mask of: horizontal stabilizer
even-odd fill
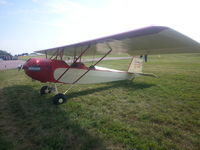
[[[160,78],[158,76],[152,73],[135,73],[136,75],[141,76],[147,76],[151,77]]]

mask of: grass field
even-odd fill
[[[98,150],[105,149],[122,150],[120,149],[133,150],[200,150],[200,54],[182,54],[180,55],[172,55],[150,56],[148,62],[144,66],[144,72],[152,72],[161,78],[139,77],[132,81],[123,81],[103,84],[83,85],[76,86],[67,94],[68,102],[62,105],[57,106],[53,105],[51,100],[53,95],[40,96],[38,92],[42,84],[38,82],[33,82],[22,72],[16,70],[0,71],[0,150],[68,150],[70,149],[77,150],[81,149],[86,150],[93,149]],[[130,60],[102,61],[102,66],[125,70]],[[67,85],[60,90],[66,89]]]

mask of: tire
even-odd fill
[[[41,87],[40,91],[40,95],[42,95],[52,92],[50,91],[48,86],[44,86],[42,87]]]
[[[60,93],[59,93],[55,95],[53,99],[53,103],[56,105],[62,104],[66,102],[66,96],[64,94]]]

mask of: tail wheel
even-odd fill
[[[40,94],[43,95],[49,93],[51,93],[51,91],[49,87],[47,86],[43,86],[40,90]]]
[[[53,103],[56,105],[63,104],[66,100],[66,96],[64,94],[60,93],[59,93],[55,95],[53,99]]]

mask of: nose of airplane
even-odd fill
[[[23,66],[23,68],[25,71],[36,70],[34,71],[38,70],[39,72],[42,59],[41,61],[41,59],[31,58],[27,60]]]
[[[31,58],[27,60],[23,66],[23,68],[26,74],[33,79],[43,82],[47,82],[49,77],[50,71],[51,68],[50,63],[51,61],[49,59],[39,58]]]

